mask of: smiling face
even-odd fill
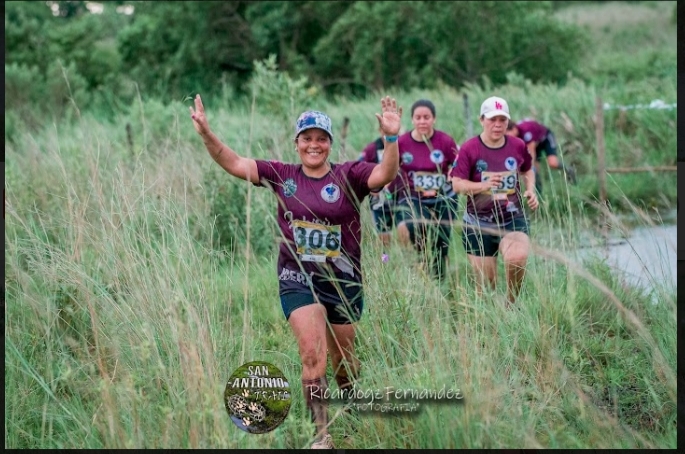
[[[427,137],[431,137],[434,131],[434,124],[436,119],[429,108],[424,106],[418,106],[414,111],[412,115],[412,123],[416,132],[417,132],[419,136],[424,135]]]
[[[312,128],[301,132],[295,140],[298,153],[301,161],[304,167],[312,171],[328,171],[326,164],[331,148],[331,139],[327,132],[322,129],[316,128]]]
[[[487,143],[494,144],[500,143],[507,131],[508,118],[502,115],[498,115],[491,118],[487,118],[481,115],[480,122],[483,128],[482,137]]]

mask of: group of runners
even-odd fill
[[[277,267],[281,307],[297,342],[302,368],[301,382],[306,406],[316,429],[312,448],[333,449],[332,437],[328,432],[328,401],[323,397],[328,386],[326,367],[330,355],[335,380],[340,390],[352,389],[359,374],[360,366],[354,347],[356,323],[360,320],[364,305],[361,247],[362,228],[360,208],[368,195],[376,227],[386,243],[394,226],[400,242],[414,248],[429,259],[427,263],[433,276],[442,279],[446,272],[448,251],[459,194],[466,196],[466,208],[463,219],[462,241],[479,289],[486,285],[494,288],[497,272],[497,256],[502,255],[507,285],[506,305],[514,305],[523,281],[530,248],[525,203],[532,211],[538,208],[534,159],[529,150],[544,151],[548,157],[557,154],[552,132],[526,134],[529,123],[523,122],[513,129],[508,104],[503,98],[493,96],[483,101],[480,111],[481,133],[458,146],[452,136],[435,128],[436,108],[430,100],[418,100],[410,107],[412,129],[400,135],[403,109],[389,96],[380,100],[380,114],[375,114],[381,136],[365,148],[359,160],[333,164],[329,159],[334,137],[331,119],[320,111],[304,111],[296,121],[293,143],[300,160],[297,164],[247,158],[239,155],[217,137],[210,129],[201,99],[197,94],[189,114],[211,157],[231,175],[270,189],[278,197],[277,218],[281,237]]]

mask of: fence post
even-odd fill
[[[605,152],[603,103],[601,99],[598,95],[596,98],[596,112],[595,116],[597,157],[597,166],[599,190],[600,209],[602,213],[600,217],[602,226],[602,233],[606,247],[608,243],[608,217],[606,211],[608,208],[606,182],[606,165]]]
[[[473,125],[471,119],[470,109],[468,100],[468,96],[465,92],[462,95],[463,100],[464,112],[464,117],[466,129],[466,133],[467,139],[473,137]]]
[[[346,145],[345,143],[349,124],[350,120],[348,117],[344,117],[341,132],[341,141],[339,162],[344,162],[347,160]]]

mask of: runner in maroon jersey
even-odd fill
[[[557,142],[554,133],[546,126],[538,122],[531,119],[525,119],[517,123],[513,121],[509,121],[506,134],[520,138],[526,143],[529,152],[534,158],[534,169],[536,173],[536,189],[540,195],[542,192],[542,184],[540,176],[540,164],[541,156],[544,152],[548,164],[550,168],[564,171],[568,179],[572,184],[576,184],[576,177],[575,170],[571,167],[566,167],[560,161],[557,154]]]
[[[278,199],[278,223],[283,239],[280,246],[278,262],[279,292],[282,308],[298,343],[302,368],[302,382],[306,405],[316,427],[314,448],[333,448],[332,439],[326,428],[328,422],[326,365],[329,350],[336,380],[341,390],[350,390],[359,371],[359,363],[354,352],[355,324],[361,316],[363,305],[361,258],[360,202],[373,190],[380,190],[398,175],[399,159],[397,137],[400,129],[402,108],[398,108],[395,100],[388,97],[381,99],[381,114],[376,115],[385,140],[384,159],[378,164],[355,161],[339,164],[329,163],[329,158],[333,137],[330,117],[318,111],[306,111],[297,119],[294,142],[300,159],[299,165],[241,157],[216,137],[209,127],[200,96],[196,95],[194,108],[190,108],[193,124],[213,159],[231,175],[251,182],[256,185],[271,187]]]
[[[486,280],[494,289],[497,273],[497,255],[502,253],[507,283],[507,305],[513,304],[521,288],[529,251],[528,225],[521,199],[525,198],[531,210],[537,209],[538,203],[535,191],[535,175],[532,169],[532,157],[521,139],[506,135],[506,127],[510,117],[508,104],[503,98],[491,97],[484,101],[481,107],[480,121],[483,128],[481,134],[468,140],[462,145],[457,163],[451,173],[454,190],[467,196],[466,212],[464,216],[463,243],[470,263],[476,272],[479,291]],[[521,193],[520,179],[525,183],[525,192]]]
[[[412,106],[412,119],[413,129],[401,135],[399,140],[400,158],[400,166],[403,183],[398,198],[396,217],[398,237],[403,244],[411,244],[420,252],[428,252],[432,275],[442,280],[447,267],[446,259],[448,255],[453,220],[456,213],[458,200],[449,180],[449,173],[459,151],[454,139],[446,133],[435,129],[436,111],[434,104],[428,100],[418,100]]]
[[[369,197],[369,203],[374,221],[375,228],[378,233],[379,237],[384,245],[389,245],[391,240],[391,231],[395,225],[394,214],[396,199],[396,193],[401,185],[401,177],[399,174],[393,181],[380,191],[371,193]],[[382,135],[374,141],[366,145],[360,154],[359,161],[377,163],[381,162],[385,146]]]

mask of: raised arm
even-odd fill
[[[367,185],[373,189],[379,189],[383,187],[394,180],[398,173],[399,167],[399,150],[397,140],[401,125],[402,108],[398,107],[395,99],[387,96],[381,99],[381,114],[376,114],[379,123],[379,127],[383,135],[384,147],[383,158],[380,163],[375,166],[369,177]]]
[[[221,142],[214,133],[210,130],[203,105],[199,94],[197,94],[194,103],[196,108],[189,107],[194,126],[196,130],[203,140],[206,148],[212,158],[231,175],[255,183],[259,183],[256,160],[242,157],[226,145]]]

